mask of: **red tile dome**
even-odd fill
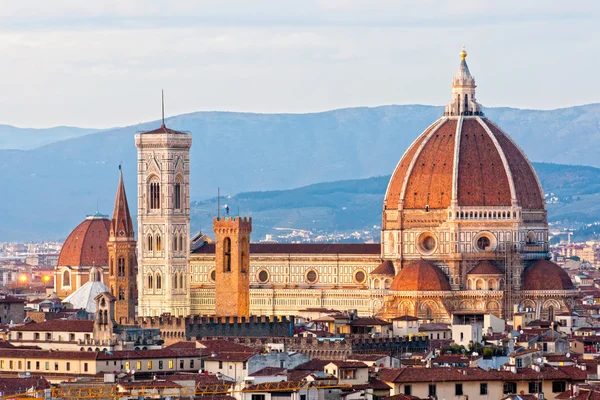
[[[424,260],[420,260],[411,263],[402,268],[402,269],[394,279],[389,290],[402,291],[450,291],[451,289],[447,276],[441,269],[429,262]]]
[[[574,286],[566,271],[556,264],[550,261],[544,259],[540,259],[535,262],[524,270],[522,290],[573,290]]]
[[[468,272],[468,275],[502,275],[505,273],[497,266],[489,261],[480,261],[475,267]]]
[[[483,116],[448,116],[440,119],[422,133],[412,144],[398,163],[389,183],[384,202],[385,209],[396,209],[402,200],[404,209],[443,209],[449,207],[454,197],[458,206],[511,206],[514,201],[524,209],[535,210],[545,210],[543,193],[535,172],[529,161],[517,145],[499,128]]]
[[[58,266],[90,266],[94,265],[101,266],[108,266],[108,251],[106,245],[109,237],[110,221],[107,217],[99,215],[95,215],[87,218],[74,229],[67,238],[61,250],[58,260]]]

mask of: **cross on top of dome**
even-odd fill
[[[448,116],[471,115],[482,115],[481,105],[475,101],[475,87],[476,89],[475,79],[470,72],[466,60],[467,54],[464,44],[460,53],[461,60],[458,71],[454,76],[452,82],[452,100],[446,107],[444,115]]]

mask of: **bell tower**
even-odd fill
[[[248,217],[233,217],[228,216],[215,218],[213,223],[216,241],[215,255],[216,281],[216,299],[215,312],[217,316],[231,316],[248,317],[250,304],[249,293],[249,268],[250,236],[252,229],[252,219]]]
[[[126,195],[122,171],[120,171],[119,181],[107,245],[109,256],[109,284],[111,295],[115,298],[114,315],[116,321],[120,324],[132,324],[135,320],[135,306],[137,297],[136,282],[136,272],[137,267],[135,234]]]
[[[191,134],[167,128],[164,122],[158,129],[136,134],[135,139],[138,152],[138,312],[138,316],[159,316],[166,313],[176,316],[186,316],[190,315],[189,264],[190,194],[189,190]]]

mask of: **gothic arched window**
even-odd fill
[[[125,276],[125,259],[123,258],[119,258],[118,261],[118,276]]]
[[[156,289],[162,289],[162,278],[160,273],[157,273],[156,278]]]
[[[153,239],[152,235],[149,235],[147,238],[147,250],[149,251],[153,251]]]
[[[173,246],[173,251],[178,251],[178,247],[177,236],[176,234],[173,234],[172,240]]]
[[[224,239],[223,246],[223,271],[226,272],[230,272],[231,270],[231,240],[228,236]]]
[[[156,251],[161,251],[162,249],[161,237],[158,233],[156,236]]]
[[[178,210],[182,209],[181,208],[181,183],[177,182],[174,186],[174,208]]]
[[[148,287],[149,289],[153,289],[153,278],[151,274],[150,273],[147,277],[147,281]]]
[[[174,275],[173,284],[173,288],[176,289],[178,288],[178,273],[175,273]]]
[[[184,275],[182,272],[179,277],[179,285],[180,289],[185,289],[184,286]]]
[[[119,287],[118,299],[121,300],[125,300],[125,291],[123,287],[121,287],[123,286]]]
[[[182,234],[184,233],[180,234],[179,239],[179,249],[180,251],[184,251],[183,243],[184,241],[184,234]]]
[[[152,210],[156,209],[160,209],[160,184],[157,180],[153,179],[149,184],[149,208]]]

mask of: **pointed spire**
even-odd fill
[[[130,238],[134,237],[133,223],[131,218],[126,195],[121,166],[119,164],[119,181],[111,225],[110,236],[116,238]]]

